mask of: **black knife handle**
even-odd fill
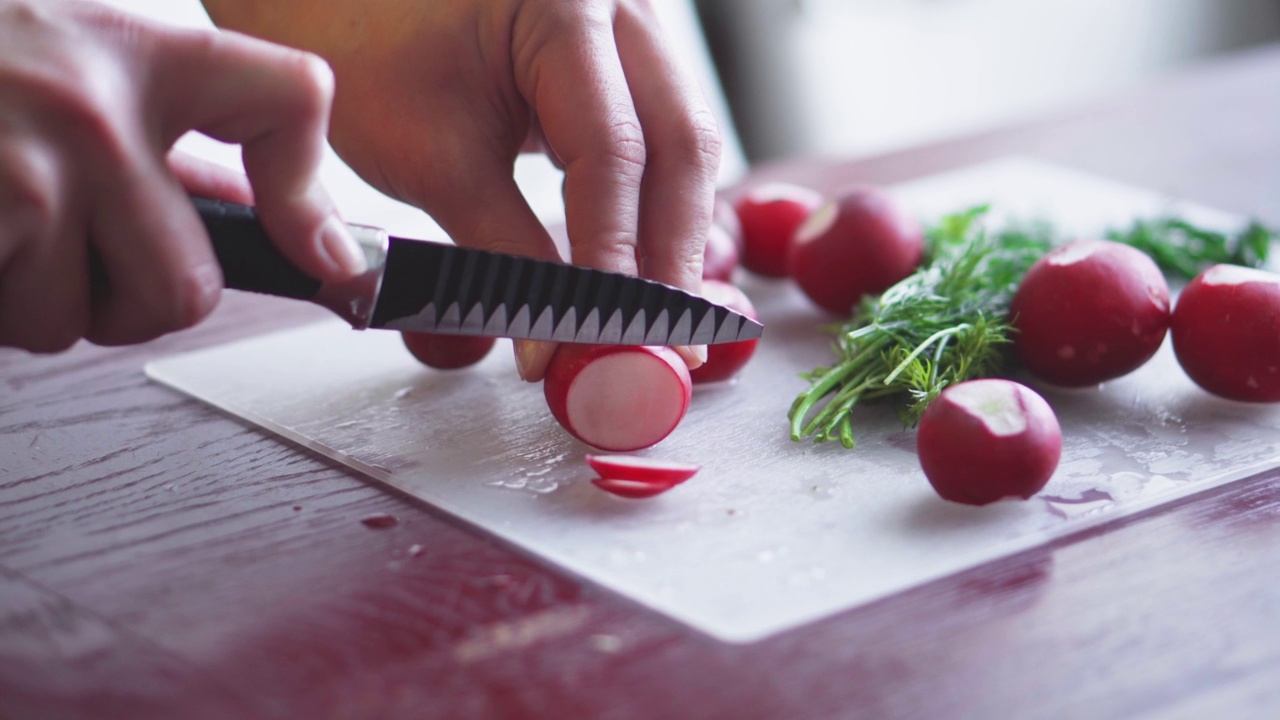
[[[254,208],[241,204],[204,198],[191,198],[209,234],[217,258],[223,271],[225,287],[289,298],[311,300],[315,298],[321,287],[321,282],[300,270],[282,255],[269,238],[258,219]]]

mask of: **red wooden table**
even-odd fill
[[[137,348],[107,349],[83,345],[52,358],[0,352],[0,718],[401,718],[492,717],[512,718],[1145,717],[1280,717],[1280,472],[1270,472],[1118,524],[986,566],[746,647],[721,644],[607,592],[556,571],[416,503],[368,484],[355,473],[146,380],[140,368],[152,358],[323,317],[322,310],[259,298],[228,296],[213,318],[200,327]],[[1280,46],[1200,67],[1078,112],[893,155],[848,163],[797,160],[760,170],[767,175],[829,186],[852,180],[889,183],[1010,153],[1036,156],[1280,223]],[[359,519],[379,511],[401,519],[393,529],[370,529]]]

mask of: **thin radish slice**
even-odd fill
[[[640,483],[673,485],[686,481],[700,470],[700,466],[692,464],[667,461],[632,455],[586,455],[586,461],[602,478]]]
[[[602,489],[617,496],[629,499],[640,499],[652,497],[667,491],[674,487],[676,483],[664,483],[642,482],[612,478],[593,478],[592,483]]]
[[[691,382],[687,366],[674,350],[664,347],[562,344],[549,364],[544,382],[544,392],[550,411],[563,427],[584,443],[601,450],[628,452],[652,446],[670,434],[684,417],[691,399]]]

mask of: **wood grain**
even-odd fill
[[[723,645],[548,567],[416,503],[372,487],[351,472],[145,380],[145,360],[321,318],[323,310],[230,293],[213,318],[198,328],[136,348],[79,347],[51,358],[0,352],[0,717],[500,718],[1161,717],[1276,717],[1280,707],[1280,474],[1253,478],[1068,541],[1003,560],[757,644]],[[827,189],[848,182],[888,183],[1011,153],[1040,157],[1280,222],[1280,46],[1209,65],[1078,112],[884,157],[842,161],[795,160],[760,169],[758,176],[803,180]],[[374,530],[359,520],[378,511],[398,517],[395,527]]]

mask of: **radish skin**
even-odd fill
[[[1224,398],[1246,402],[1280,402],[1280,274],[1230,265],[1218,265],[1207,269],[1189,283],[1179,296],[1173,314],[1171,336],[1176,357],[1187,375],[1204,390]]]
[[[1014,328],[1013,349],[1017,358],[1029,372],[1045,382],[1064,387],[1085,387],[1126,375],[1149,360],[1160,347],[1170,324],[1169,286],[1151,257],[1132,247],[1107,240],[1077,240],[1050,251],[1028,270],[1009,307]]]
[[[700,466],[691,464],[659,460],[633,455],[596,455],[590,454],[585,457],[588,464],[601,478],[653,484],[676,484],[686,481],[700,470]]]
[[[912,273],[922,260],[924,248],[923,229],[888,193],[873,187],[860,187],[841,192],[813,212],[798,229],[790,249],[789,268],[791,276],[813,302],[833,314],[848,316],[864,296],[879,294]]]
[[[693,383],[698,384],[726,381],[737,375],[753,356],[757,348],[758,339],[707,345],[707,357],[703,364],[689,372]],[[701,291],[702,296],[712,302],[736,311],[752,319],[758,319],[756,311],[748,296],[738,287],[728,282],[704,279]]]
[[[817,191],[798,185],[777,182],[764,184],[749,190],[736,201],[735,207],[742,229],[743,243],[740,264],[748,270],[764,277],[781,278],[789,276],[788,266],[791,242],[796,230],[821,203],[823,197]]]
[[[601,450],[627,452],[652,446],[668,436],[685,416],[691,397],[691,381],[686,364],[674,350],[664,347],[561,344],[549,363],[544,381],[544,396],[554,417],[571,434],[588,445]]]
[[[432,368],[443,370],[461,369],[478,363],[486,357],[496,343],[496,339],[491,337],[403,332],[402,337],[403,344],[418,361]]]
[[[984,505],[1009,497],[1028,499],[1045,487],[1057,466],[1062,448],[1061,431],[1055,415],[1046,401],[1031,389],[1012,381],[1000,379],[981,379],[956,384],[946,389],[927,408],[918,426],[917,445],[919,460],[926,477],[937,493],[946,500],[973,505]]]
[[[673,488],[676,483],[657,483],[601,477],[592,479],[592,483],[599,488],[617,496],[629,499],[642,499],[656,496]]]

